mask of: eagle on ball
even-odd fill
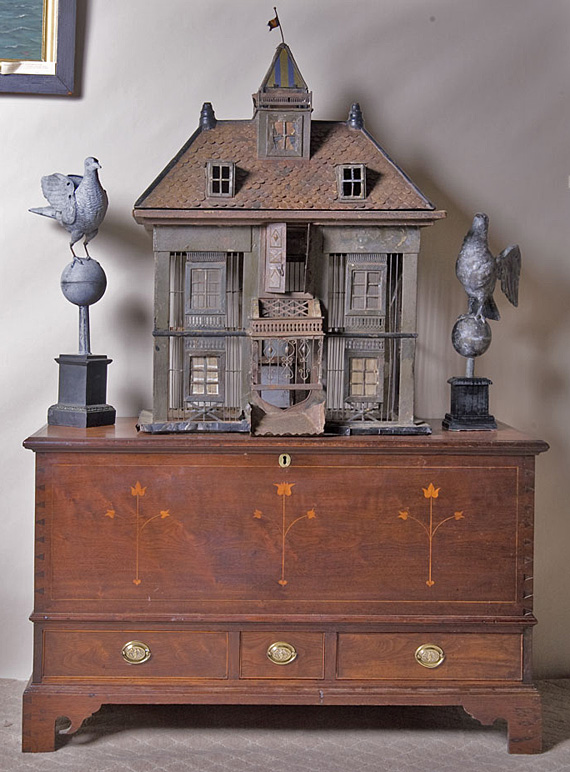
[[[471,227],[464,240],[456,262],[456,274],[468,297],[468,312],[458,318],[452,332],[452,342],[456,351],[463,356],[470,358],[479,356],[486,351],[491,341],[491,331],[486,319],[499,321],[500,315],[493,296],[498,279],[501,289],[509,301],[516,307],[518,303],[518,291],[521,263],[521,254],[518,245],[510,245],[495,257],[491,252],[488,245],[488,229],[489,219],[486,214],[477,213],[474,217]]]

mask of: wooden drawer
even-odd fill
[[[70,678],[88,680],[104,678],[153,679],[163,678],[224,679],[228,678],[228,635],[224,632],[164,631],[140,631],[130,629],[121,631],[44,630],[43,653],[43,680]]]
[[[244,679],[322,679],[324,675],[324,637],[323,633],[305,632],[245,632],[241,634],[240,651],[240,677]]]
[[[522,680],[522,639],[520,635],[506,634],[446,634],[432,633],[356,634],[340,634],[338,640],[337,679],[420,680]],[[417,654],[424,664],[420,663],[415,655],[419,648],[428,646]],[[443,660],[438,664],[440,657],[438,649],[443,652]]]

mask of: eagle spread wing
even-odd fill
[[[501,283],[501,289],[509,301],[516,307],[518,306],[518,290],[521,265],[521,254],[518,245],[511,245],[501,252],[496,259],[497,275]]]

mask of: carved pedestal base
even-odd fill
[[[489,379],[472,377],[455,377],[448,380],[451,386],[451,406],[450,413],[447,413],[442,423],[444,429],[455,431],[485,431],[497,429],[497,424],[493,416],[489,414],[489,387],[492,383]]]
[[[59,366],[59,384],[58,403],[48,409],[48,424],[54,426],[92,427],[114,425],[116,416],[116,410],[106,402],[107,366],[113,361],[104,355],[81,354],[75,355],[61,354],[56,360]]]

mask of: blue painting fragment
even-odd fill
[[[44,0],[0,0],[0,60],[22,60],[41,61],[42,57],[43,21]]]

